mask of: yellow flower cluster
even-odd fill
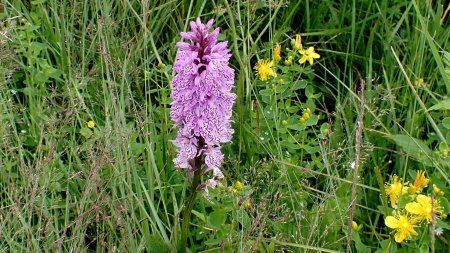
[[[304,112],[299,121],[303,124],[306,123],[310,116],[311,112],[312,111],[308,108],[304,110]]]
[[[385,189],[386,193],[390,198],[391,205],[394,209],[396,207],[397,203],[398,200],[400,196],[407,193],[408,192],[408,188],[403,182],[402,184],[402,180],[397,177],[399,176],[394,175],[393,178],[393,183],[385,186]]]
[[[240,181],[236,181],[232,188],[231,187],[231,192],[232,190],[233,194],[237,195],[241,193],[244,189],[244,184],[241,182]]]
[[[245,194],[244,189],[245,191],[245,186],[242,182],[238,181],[236,181],[233,185],[228,188],[230,192],[232,192],[234,196],[238,197],[238,199],[243,199],[243,202],[239,201],[237,202],[241,202],[243,208],[244,207],[246,209],[250,209],[252,206],[251,202],[248,195]]]
[[[314,47],[310,47],[306,49],[303,49],[301,39],[301,35],[297,33],[295,39],[291,40],[291,44],[294,50],[290,50],[288,47],[286,50],[288,53],[284,62],[287,65],[292,65],[294,58],[301,56],[298,62],[303,65],[307,61],[312,65],[315,59],[320,58],[320,54],[316,53]],[[259,79],[266,82],[270,78],[274,78],[278,76],[274,68],[274,64],[279,62],[282,58],[281,55],[282,49],[280,44],[276,43],[273,49],[273,60],[264,59],[260,59],[254,68]]]
[[[438,218],[443,214],[443,209],[440,205],[439,200],[430,197],[421,193],[429,184],[429,179],[426,178],[424,171],[419,171],[413,184],[404,183],[395,174],[393,177],[393,183],[385,185],[385,190],[390,199],[391,205],[395,210],[391,216],[387,216],[385,220],[385,225],[395,231],[394,240],[399,243],[408,240],[418,235],[414,228],[418,227],[422,222],[430,223],[433,217]],[[408,195],[413,201],[409,202],[403,207],[398,207],[398,201],[401,197]],[[442,196],[443,193],[437,186],[433,185],[433,190],[436,196]]]

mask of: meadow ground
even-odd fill
[[[221,31],[218,41],[227,41],[232,54],[230,65],[235,71],[234,92],[237,96],[232,115],[233,140],[221,147],[225,157],[222,169],[225,177],[216,188],[200,192],[195,200],[187,237],[188,252],[450,252],[449,214],[450,126],[450,6],[446,1],[362,0],[287,1],[237,0],[191,1],[187,0],[141,1],[5,0],[0,5],[0,252],[175,252],[179,244],[184,210],[191,191],[184,171],[175,168],[173,160],[179,150],[173,144],[177,130],[170,117],[172,69],[181,32],[190,30],[189,22],[199,17],[205,22],[212,18]]]

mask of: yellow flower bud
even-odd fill
[[[309,119],[310,116],[308,112],[304,112],[303,116],[301,116],[305,118],[305,120]]]
[[[244,184],[242,182],[238,181],[236,181],[234,185],[234,188],[239,191],[243,190],[244,186]]]
[[[299,121],[300,121],[301,125],[302,124],[306,123],[306,121],[302,116]]]
[[[439,189],[441,188],[438,188],[434,183],[433,186],[433,190],[436,195],[438,195],[443,196],[444,194],[444,192]]]
[[[247,200],[243,203],[243,206],[245,209],[249,209],[251,206],[251,202],[248,200]]]
[[[353,230],[358,231],[358,224],[354,221],[352,221],[352,226]]]
[[[94,128],[95,124],[95,122],[91,120],[87,122],[87,127],[90,128]]]

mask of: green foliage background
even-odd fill
[[[446,252],[450,238],[445,217],[437,225],[445,231],[439,236],[431,236],[427,227],[418,228],[423,236],[401,245],[395,243],[384,224],[384,217],[391,212],[383,186],[395,174],[407,181],[413,181],[417,170],[425,170],[428,177],[449,196],[450,91],[449,6],[443,1],[327,1],[174,1],[136,1],[6,0],[0,8],[0,252],[172,252],[178,238],[181,214],[186,197],[185,175],[174,168],[172,161],[176,151],[171,142],[175,133],[169,117],[171,68],[175,57],[179,32],[189,29],[188,22],[199,16],[204,20],[214,18],[222,33],[220,40],[228,40],[233,53],[232,66],[236,72],[236,92],[238,97],[233,116],[235,133],[233,143],[222,148],[226,156],[224,185],[199,198],[194,210],[189,243],[192,252],[332,252],[346,250],[351,184],[358,182],[355,221],[364,227],[352,235],[352,251],[357,252]],[[321,57],[312,65],[277,66],[278,78],[268,82],[257,80],[253,67],[259,59],[271,59],[274,43],[281,42],[283,58],[292,38],[301,32],[304,47],[314,46]],[[359,178],[353,178],[351,165],[355,162],[355,137],[360,108],[360,83],[365,82],[365,108]],[[306,107],[312,110],[311,118],[303,125],[298,121]],[[244,189],[233,193],[233,185],[237,180],[245,183]],[[89,119],[97,123],[93,129],[87,127]],[[244,201],[250,201],[251,207],[243,208]]]

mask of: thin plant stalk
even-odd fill
[[[183,219],[181,229],[181,236],[180,240],[178,244],[178,252],[182,253],[186,252],[187,244],[187,240],[192,210],[194,205],[198,190],[198,186],[200,185],[202,160],[201,156],[197,156],[194,160],[194,164],[193,168],[195,169],[191,186],[191,192],[189,197],[186,203],[185,208],[183,214]]]

